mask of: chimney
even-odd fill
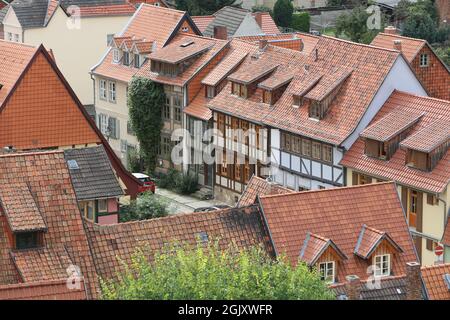
[[[214,26],[214,38],[223,40],[227,40],[228,39],[227,28],[226,26]]]
[[[266,47],[268,43],[269,42],[265,39],[261,39],[260,41],[259,39],[259,48],[260,50],[264,50]]]
[[[417,262],[407,262],[406,265],[406,300],[422,300],[422,288],[421,273],[420,264]]]
[[[397,39],[398,40],[394,40],[393,48],[396,50],[401,51],[402,51],[402,41]]]
[[[360,300],[361,288],[361,283],[360,278],[356,275],[347,275],[346,278],[345,288],[347,293],[348,300]]]
[[[384,29],[384,33],[389,34],[395,35],[399,35],[400,33],[398,29],[393,26],[389,26]]]
[[[254,17],[256,21],[260,28],[262,28],[262,17],[263,13],[261,12],[256,12],[255,14],[254,12]]]

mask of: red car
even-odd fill
[[[145,192],[150,190],[152,193],[155,193],[156,189],[156,185],[155,183],[148,175],[140,173],[133,173],[133,176],[141,181],[144,185],[139,187],[138,192],[141,193]]]

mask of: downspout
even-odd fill
[[[448,217],[447,206],[447,202],[439,197],[438,195],[437,197],[438,201],[442,202],[444,205],[444,231],[445,233],[445,229],[448,222]]]
[[[93,101],[94,107],[94,121],[96,124],[97,126],[97,121],[96,104],[96,93],[95,78],[93,76],[92,71],[90,74],[91,81],[92,79],[93,87],[93,91],[94,97]]]

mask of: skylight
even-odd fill
[[[68,160],[67,162],[69,169],[74,170],[79,169],[79,166],[76,160]]]
[[[180,46],[184,48],[189,46],[195,43],[193,42],[195,41],[187,41],[189,42],[182,43]]]
[[[450,291],[450,274],[445,274],[444,277],[445,282],[449,291]]]

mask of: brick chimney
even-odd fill
[[[260,41],[259,39],[259,48],[260,50],[264,50],[266,47],[268,43],[269,42],[265,39],[261,39]]]
[[[347,275],[346,278],[345,288],[347,293],[348,300],[360,300],[361,288],[361,283],[360,278],[356,275]]]
[[[397,39],[398,40],[394,40],[393,43],[393,47],[395,50],[402,51],[402,41]]]
[[[214,38],[219,39],[226,40],[228,39],[227,28],[226,26],[214,26]]]
[[[389,34],[395,35],[399,35],[400,33],[398,29],[396,27],[392,26],[388,26],[384,29],[384,33]]]
[[[262,17],[263,13],[261,12],[256,12],[255,14],[254,12],[254,17],[256,21],[260,28],[262,28]]]
[[[421,271],[420,264],[416,262],[408,262],[406,265],[406,300],[422,300],[422,290]]]

